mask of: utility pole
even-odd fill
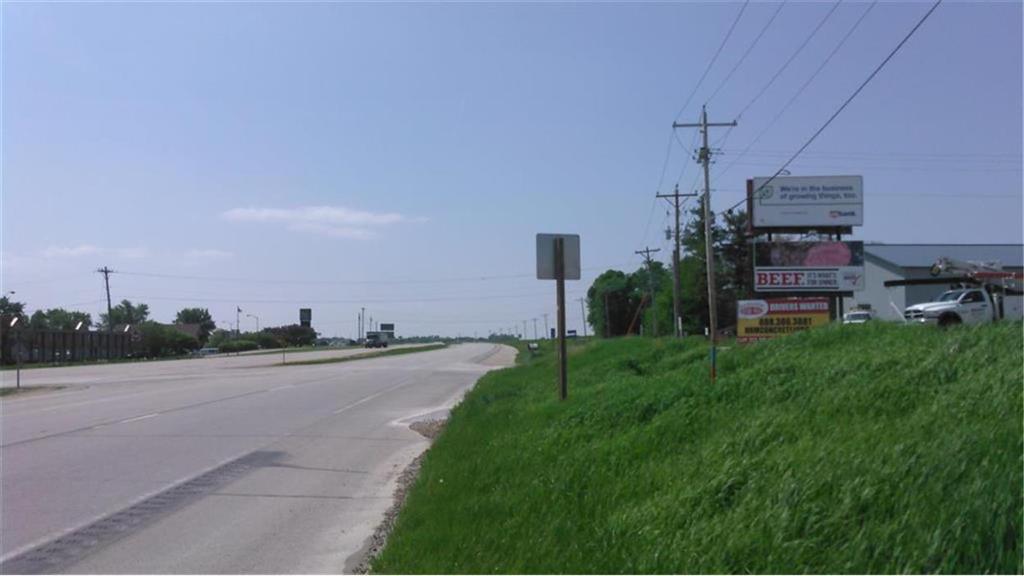
[[[583,329],[583,336],[587,338],[587,320],[586,315],[585,304],[586,298],[582,297],[577,299],[581,302],[581,313]]]
[[[111,314],[112,312],[111,300],[109,282],[109,275],[114,272],[114,271],[105,266],[96,270],[96,272],[103,274],[105,283],[108,317],[107,322],[108,333],[113,331],[113,326]]]
[[[538,340],[537,325],[537,318],[533,318],[532,320],[533,322],[534,340]]]
[[[673,277],[673,319],[674,333],[677,338],[682,337],[681,312],[681,291],[679,271],[681,244],[680,215],[682,198],[697,196],[696,192],[689,194],[680,194],[678,184],[676,184],[673,194],[657,194],[657,198],[671,198],[670,204],[674,206],[674,244],[672,265]]]
[[[365,307],[362,307],[360,312],[359,335],[359,340],[362,340],[364,336],[365,311]]]
[[[645,247],[645,249],[635,251],[635,254],[640,254],[644,255],[649,274],[649,300],[653,306],[654,293],[653,276],[652,260],[650,256],[653,253],[659,252],[661,248],[653,248]],[[653,319],[653,336],[658,337],[657,323],[656,319]]]
[[[240,315],[242,311],[240,307],[236,305],[236,338],[240,338]]]
[[[545,331],[544,330],[545,338],[545,339],[549,338],[550,333],[549,329],[548,318],[549,314],[548,313],[544,313],[543,315],[544,319]]]
[[[109,282],[109,275],[114,272],[106,266],[96,271],[102,273],[104,277],[107,303],[107,332],[108,330],[107,343],[106,358],[109,362],[111,356],[113,333],[113,326],[112,309]],[[20,384],[20,363],[19,365],[19,386]],[[19,343],[20,346],[20,338]]]
[[[705,235],[706,267],[708,289],[709,315],[710,357],[711,362],[710,375],[712,382],[716,377],[717,353],[717,320],[713,246],[711,231],[710,206],[710,172],[711,152],[708,142],[708,128],[713,127],[733,127],[737,125],[736,121],[725,123],[709,123],[707,119],[706,106],[702,107],[701,121],[699,124],[673,122],[673,128],[700,128],[702,139],[702,146],[698,155],[698,162],[703,165],[704,177],[704,202],[703,206]]]
[[[527,330],[527,320],[523,320],[523,330],[522,334],[524,340],[528,339]]]

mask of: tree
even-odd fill
[[[206,343],[207,346],[218,348],[225,342],[229,341],[235,336],[232,330],[220,329],[215,329],[210,335]]]
[[[744,211],[729,211],[724,216],[724,228],[721,242],[722,276],[719,292],[722,296],[720,308],[721,312],[721,325],[726,326],[730,325],[735,321],[736,301],[753,297],[753,254],[747,229],[748,225],[748,214]]]
[[[134,306],[129,300],[125,299],[119,304],[111,309],[110,318],[105,312],[100,315],[102,326],[106,329],[122,324],[139,325],[146,321],[149,315],[149,310],[148,305],[141,303]]]
[[[684,318],[691,317],[700,321],[690,325],[693,330],[700,333],[709,325],[706,247],[705,222],[702,203],[693,207],[689,213],[691,217],[683,232],[682,244],[686,255],[682,260],[692,260],[688,265],[680,268],[690,268],[690,273],[680,275],[684,286],[682,304]],[[725,232],[715,223],[715,214],[711,211],[712,248],[714,252],[715,270],[716,278],[720,278],[723,271],[723,262],[721,247]],[[717,309],[721,318],[723,310],[723,300],[719,297]],[[719,294],[722,286],[717,286]],[[684,328],[689,322],[684,321]]]
[[[298,324],[263,329],[263,332],[269,333],[288,346],[308,346],[316,342],[317,335],[316,331],[310,327],[305,327]]]
[[[24,310],[25,304],[21,302],[12,301],[8,296],[4,296],[0,298],[0,316],[5,317],[24,317]]]
[[[47,315],[43,310],[36,310],[30,317],[28,321],[28,327],[33,330],[48,330]]]
[[[146,356],[155,357],[174,355],[180,355],[200,347],[197,339],[172,327],[149,321],[137,324],[141,337],[141,346]]]
[[[201,344],[205,344],[209,339],[212,332],[217,328],[207,308],[186,308],[179,311],[176,316],[176,322],[182,324],[195,324],[199,325],[199,340]]]
[[[603,337],[610,337],[625,334],[629,321],[630,298],[629,279],[625,273],[617,270],[608,270],[596,278],[587,292],[588,311],[587,320],[593,327],[596,335]]]
[[[33,329],[42,330],[51,330],[70,331],[75,330],[80,321],[83,327],[87,328],[91,326],[92,322],[90,314],[78,311],[70,311],[60,308],[53,308],[45,311],[37,311],[31,317],[29,324]]]

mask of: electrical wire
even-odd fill
[[[745,0],[722,41],[714,55],[709,62],[697,83],[687,98],[684,104],[674,118],[678,120],[689,105],[720,55],[736,27],[748,5],[751,0]]]
[[[838,0],[818,23],[812,31],[764,86],[760,90],[740,111],[737,115],[738,119],[767,91],[811,41],[836,11],[842,2],[842,0]]]
[[[900,50],[935,11],[943,0],[936,0],[931,7],[919,20],[904,37],[858,87],[809,139],[770,177],[754,191],[755,195],[762,190],[784,171],[839,115],[856,97]],[[730,210],[746,200],[746,198],[729,209]],[[872,3],[868,10],[876,4]],[[858,22],[862,20],[867,11]]]
[[[758,192],[766,186],[779,175],[825,130],[887,64],[916,32],[939,6],[943,0],[937,0],[933,5],[890,53],[828,119],[776,172],[773,176],[760,185]]]
[[[785,113],[821,72],[838,52],[877,4],[877,0],[874,0],[864,11],[858,19],[824,60],[812,74],[771,120],[755,137],[739,155],[723,169],[716,174],[716,178],[721,177],[733,167],[738,159],[742,157],[766,134]]]
[[[197,281],[224,282],[235,282],[253,284],[280,285],[410,285],[489,281],[531,278],[535,278],[536,274],[532,272],[519,274],[424,279],[363,280],[347,281],[317,280],[285,280],[250,278],[183,275],[161,273],[118,271],[119,274],[126,276],[165,279],[173,279]],[[588,271],[612,268],[623,264],[612,264],[608,265],[585,267],[581,270]]]
[[[783,0],[775,11],[745,51],[712,93],[705,101],[705,105],[709,104],[727,83],[753,50],[770,27],[786,4],[787,0]]]
[[[804,49],[817,34],[836,11],[843,0],[838,0],[818,23],[810,33],[784,63],[773,75],[769,80],[745,106],[740,111],[736,116],[737,120],[743,117],[744,113],[759,100]],[[736,127],[731,125],[715,144],[716,147],[723,145]]]

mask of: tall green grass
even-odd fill
[[[717,384],[707,382],[707,349],[701,341],[630,339],[595,342],[570,354],[570,397],[565,403],[557,401],[554,356],[550,348],[514,368],[487,375],[453,413],[448,427],[430,451],[385,550],[371,566],[383,573],[570,573],[1021,572],[1024,448],[1022,393],[1024,349],[1021,323],[946,330],[878,324],[824,328],[767,343],[722,351]]]

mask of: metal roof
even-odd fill
[[[997,261],[1007,268],[1024,268],[1024,245],[1020,244],[866,244],[864,246],[865,253],[902,268],[916,268],[929,267],[942,256],[965,261]]]

